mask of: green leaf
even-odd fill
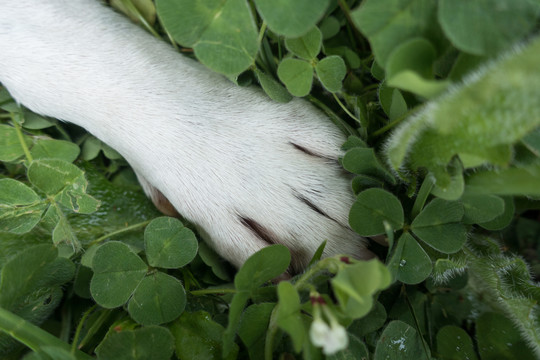
[[[348,332],[349,342],[347,348],[336,353],[332,355],[326,356],[326,360],[360,360],[369,359],[370,354],[366,344],[354,335]]]
[[[80,246],[78,240],[65,216],[62,214],[59,218],[57,223],[53,230],[52,237],[53,243],[56,245],[63,243],[70,245],[78,250]],[[57,211],[62,211],[58,209]]]
[[[119,332],[111,331],[99,345],[95,350],[100,360],[145,360],[149,359],[156,360],[168,360],[172,357],[174,349],[174,339],[169,330],[163,327],[155,326],[149,326],[133,330],[124,330]]]
[[[75,144],[71,142],[67,141],[50,139],[38,139],[33,147],[32,147],[30,152],[34,160],[43,159],[58,159],[63,160],[70,163],[74,161],[78,156],[80,151],[79,147]]]
[[[67,188],[71,188],[71,185],[76,184],[74,190],[78,190],[80,178],[84,178],[84,172],[71,163],[62,160],[54,159],[46,159],[44,160],[36,160],[31,163],[28,170],[28,178],[33,185],[48,195],[56,195]]]
[[[342,86],[342,82],[346,74],[347,69],[345,63],[341,57],[336,55],[333,55],[326,57],[317,63],[315,70],[318,77],[325,89],[331,92],[337,92],[341,90]]]
[[[204,64],[213,70],[224,74],[233,76],[239,74],[253,64],[258,50],[257,31],[249,8],[246,1],[240,0],[211,0],[203,2],[194,2],[190,0],[157,0],[156,5],[158,15],[163,25],[176,41],[182,45],[193,48],[198,59]]]
[[[478,358],[474,349],[472,340],[465,330],[456,326],[449,325],[440,329],[436,337],[437,347],[437,351],[442,358],[452,360],[468,359],[473,360],[477,360]]]
[[[246,291],[251,292],[267,282],[286,272],[291,260],[291,256],[288,248],[282,245],[272,245],[262,249],[251,256],[248,259],[239,270],[235,277],[234,282],[236,289],[240,291]]]
[[[254,0],[255,4],[260,15],[266,22],[271,30],[277,34],[292,38],[301,36],[307,33],[310,29],[314,27],[319,20],[323,15],[329,4],[329,0],[320,0],[316,1],[306,0],[297,0],[293,1],[283,0]]]
[[[433,66],[436,56],[436,50],[430,42],[424,38],[418,37],[420,38],[413,38],[401,44],[390,53],[385,70],[388,79],[390,80],[394,76],[405,70],[409,70],[414,72],[425,79],[429,79],[433,78]]]
[[[349,223],[352,229],[363,236],[372,236],[385,233],[384,222],[387,222],[395,230],[399,229],[403,226],[404,218],[403,209],[399,200],[392,194],[382,189],[372,188],[364,191],[358,195],[357,200],[353,205],[350,211],[349,218]]]
[[[277,102],[286,103],[290,101],[292,97],[288,91],[278,82],[271,76],[262,72],[256,67],[255,73],[260,84],[263,89],[268,96],[273,100]]]
[[[348,328],[349,332],[361,337],[365,336],[380,329],[386,322],[387,318],[387,314],[385,309],[383,305],[379,302],[375,302],[375,303],[370,312],[365,316],[361,318],[354,321]]]
[[[94,300],[101,306],[107,308],[114,308],[125,304],[146,274],[147,270],[146,264],[128,246],[121,242],[111,241],[100,246],[97,250],[93,258],[92,267],[94,274],[91,281],[90,288]]]
[[[154,219],[146,228],[144,235],[145,246],[147,259],[150,266],[171,269],[182,267],[191,262],[197,253],[198,243],[195,235],[191,230],[187,228],[177,219],[169,217],[162,217]]]
[[[491,171],[480,171],[467,177],[466,182],[467,191],[472,193],[479,194],[512,195],[540,196],[540,186],[538,186],[538,180],[540,177],[540,164],[533,164],[525,167],[512,167],[495,172]]]
[[[513,198],[507,196],[502,198],[504,202],[504,212],[492,220],[479,224],[483,228],[494,231],[501,230],[508,226],[511,222],[513,220],[515,209]]]
[[[84,160],[88,161],[92,160],[97,157],[102,148],[102,144],[100,140],[92,136],[89,136],[84,142],[82,148],[81,155]]]
[[[367,261],[361,261],[352,265],[344,266],[331,281],[332,286],[341,308],[348,317],[355,319],[365,316],[372,309],[374,301],[372,296],[378,291],[384,289],[390,285],[391,281],[391,277],[387,268],[377,259]],[[362,276],[357,275],[362,274]]]
[[[33,190],[24,184],[18,181],[7,178],[5,179],[0,179],[0,230],[17,234],[22,234],[31,230],[41,219],[43,213],[47,206]]]
[[[144,325],[158,325],[169,322],[177,318],[184,310],[186,303],[186,294],[181,282],[177,279],[161,272],[156,272],[143,278],[138,285],[128,303],[128,311],[132,318],[137,322]]]
[[[400,90],[388,86],[387,81],[383,81],[380,85],[379,90],[379,100],[382,107],[385,112],[388,116],[390,120],[395,120],[399,118],[405,114],[408,110],[408,106]]]
[[[24,109],[24,123],[22,124],[25,129],[38,130],[48,128],[55,125],[57,121],[53,119],[44,118],[40,115]]]
[[[402,243],[401,255],[398,263],[397,280],[407,284],[417,284],[425,280],[432,273],[432,263],[430,258],[428,255],[416,240],[408,233],[404,233],[398,241],[398,245]]]
[[[291,283],[286,281],[282,281],[277,288],[279,303],[277,308],[276,323],[281,329],[288,333],[292,340],[295,352],[300,352],[306,339],[306,329],[305,329],[301,314],[301,307],[299,294]]]
[[[280,62],[277,73],[280,80],[284,83],[288,90],[292,95],[301,97],[308,95],[311,89],[313,78],[313,69],[310,63],[297,59],[286,58]]]
[[[55,195],[54,199],[63,205],[75,212],[84,214],[88,214],[96,211],[99,206],[100,202],[91,196],[86,194],[86,190],[88,185],[83,171],[76,166],[63,160],[55,159],[46,159],[42,160],[36,160],[31,163],[28,170],[28,178],[33,185],[48,195]]]
[[[339,20],[336,17],[332,16],[328,16],[323,19],[319,26],[324,40],[328,39],[338,34],[341,27]]]
[[[355,147],[348,151],[342,159],[342,164],[345,169],[355,174],[361,174],[380,178],[393,184],[397,183],[392,174],[387,170],[377,157],[373,148],[367,148]]]
[[[497,313],[488,312],[483,314],[477,319],[476,326],[476,336],[478,344],[478,349],[481,359],[495,359],[500,360],[523,359],[534,359],[536,357],[525,341],[520,335],[513,322],[501,314]]]
[[[322,35],[320,30],[316,26],[309,31],[301,37],[293,38],[285,38],[285,44],[288,50],[295,55],[303,59],[308,60],[312,60],[316,58],[320,51],[322,43]]]
[[[24,156],[24,151],[21,145],[15,128],[11,126],[0,124],[0,161],[12,162],[23,156]],[[31,138],[23,134],[23,138],[27,145],[27,147],[31,145]]]
[[[492,55],[510,46],[530,32],[536,23],[540,8],[536,2],[525,0],[478,0],[474,1],[462,0],[441,0],[438,10],[438,18],[443,30],[454,46],[465,52],[477,55]]]
[[[447,254],[459,251],[467,239],[467,230],[461,223],[464,214],[463,205],[458,202],[453,202],[435,198],[422,211],[414,220],[411,225],[411,230],[424,242],[439,251]]]
[[[408,40],[418,37],[424,37],[430,40],[436,45],[439,41],[439,32],[435,20],[436,3],[430,0],[367,0],[362,2],[359,7],[352,11],[351,16],[356,25],[360,30],[368,39],[370,43],[377,62],[385,69],[389,56],[394,49]]]
[[[229,270],[226,264],[221,257],[204,242],[199,242],[199,249],[198,253],[202,261],[212,269],[212,271],[219,279],[229,281],[231,280],[231,276],[229,274]]]
[[[416,330],[412,327],[401,321],[396,320],[389,323],[378,340],[374,356],[374,360],[396,359],[405,359],[426,360],[430,359],[430,354],[426,354],[422,345],[422,341]]]
[[[522,139],[523,144],[533,153],[538,157],[540,157],[540,127],[538,127],[527,135]]]
[[[246,305],[250,297],[250,293],[246,291],[239,291],[234,294],[231,302],[229,308],[229,321],[226,329],[223,335],[223,349],[222,354],[224,358],[229,357],[236,350],[236,345],[234,341],[235,335],[239,326],[241,320],[242,312]]]
[[[254,304],[246,308],[242,316],[241,322],[238,331],[238,335],[248,350],[250,359],[260,359],[264,358],[264,351],[266,334],[268,329],[271,314],[275,306],[275,303],[262,303],[260,304]]]
[[[477,224],[490,221],[504,213],[504,206],[505,204],[502,198],[492,195],[484,195],[464,194],[461,200],[464,207],[464,211],[463,224]]]
[[[224,330],[223,326],[213,321],[209,313],[202,311],[192,312],[185,312],[169,327],[175,339],[175,348],[176,356],[181,360],[197,359],[204,360],[221,359],[222,343],[222,337]],[[225,360],[237,359],[238,347],[237,346]]]

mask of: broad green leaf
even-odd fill
[[[536,2],[525,0],[477,0],[473,1],[463,0],[441,0],[438,9],[438,19],[446,36],[450,39],[455,47],[465,52],[477,55],[492,55],[508,47],[526,35],[536,24],[540,8]]]
[[[254,304],[246,308],[242,316],[242,319],[238,331],[238,335],[248,350],[251,359],[260,359],[264,358],[264,351],[266,334],[268,329],[271,314],[275,306],[275,303],[262,303],[260,304]]]
[[[505,205],[504,200],[498,196],[492,195],[484,195],[464,194],[460,201],[463,203],[464,211],[463,224],[478,224],[490,221],[503,214]]]
[[[411,39],[401,44],[390,53],[385,70],[387,78],[391,80],[394,75],[396,75],[405,70],[409,70],[414,72],[423,78],[428,79],[433,79],[433,66],[436,56],[436,50],[430,42],[424,38],[419,37]]]
[[[280,80],[284,83],[288,90],[292,95],[300,97],[308,95],[311,89],[313,78],[313,69],[311,64],[303,60],[287,58],[280,62],[277,73]]]
[[[48,128],[55,125],[57,121],[53,119],[44,118],[42,116],[27,110],[24,113],[24,120],[23,126],[25,129],[38,130]]]
[[[277,310],[276,321],[277,325],[283,330],[289,334],[293,342],[295,352],[299,353],[306,339],[306,330],[303,323],[301,312],[300,296],[294,287],[290,282],[284,281],[279,284],[277,289],[279,302]]]
[[[423,281],[431,274],[432,268],[432,263],[430,258],[417,241],[408,233],[404,233],[398,241],[399,242],[403,242],[403,246],[397,272],[397,280],[398,280],[406,284],[417,284]]]
[[[357,147],[347,151],[342,160],[342,164],[345,169],[355,174],[367,175],[380,178],[394,184],[396,183],[396,181],[392,174],[387,170],[377,157],[373,148],[367,148]]]
[[[372,308],[374,302],[372,297],[375,293],[388,287],[391,282],[391,277],[387,268],[377,259],[367,261],[361,261],[352,265],[343,267],[331,281],[332,286],[341,308],[350,318],[355,319],[365,316]]]
[[[207,1],[175,0],[157,0],[156,4],[158,16],[165,28],[177,42],[184,46],[193,47],[196,56],[204,64],[215,71],[232,76],[239,74],[253,64],[258,50],[257,31],[247,2],[243,0],[211,0]]]
[[[435,249],[444,253],[454,253],[460,250],[467,238],[467,231],[465,227],[461,222],[464,214],[463,205],[458,202],[453,202],[435,198],[422,211],[413,221],[411,225],[411,230],[423,241]]]
[[[401,321],[396,320],[389,323],[378,340],[374,355],[374,360],[399,359],[405,359],[426,360],[430,359],[430,354],[426,354],[420,337],[414,328]]]
[[[24,151],[22,147],[15,128],[11,126],[0,124],[0,161],[11,162],[16,160],[24,155]],[[27,136],[23,134],[23,138],[27,145],[27,146],[31,146],[31,139]]]
[[[339,55],[346,62],[347,68],[352,69],[358,69],[362,64],[361,60],[357,53],[350,48],[346,46],[338,46],[332,47],[324,46],[324,52],[327,56],[334,55]]]
[[[222,337],[224,330],[223,326],[213,321],[209,313],[205,311],[198,311],[196,312],[185,312],[169,327],[175,339],[175,352],[177,357],[181,360],[199,359],[204,360],[221,359],[222,345]],[[238,349],[236,346],[235,349],[225,360],[229,360],[236,359]]]
[[[168,360],[172,357],[174,350],[174,339],[169,330],[164,327],[156,326],[148,326],[132,330],[125,330],[118,332],[114,331],[110,331],[102,342],[98,346],[95,351],[100,360]]]
[[[272,245],[262,249],[251,256],[243,265],[239,270],[235,277],[234,282],[236,289],[240,291],[253,291],[265,283],[277,277],[285,272],[290,264],[291,256],[289,251],[284,245]]]
[[[361,192],[367,189],[372,188],[380,188],[384,187],[384,183],[382,180],[368,176],[362,175],[358,175],[353,178],[351,186],[354,192],[357,196]]]
[[[435,98],[447,90],[451,83],[446,80],[437,80],[425,79],[415,72],[410,70],[403,70],[389,78],[387,84],[392,87],[411,92],[424,98],[429,99]]]
[[[538,157],[540,157],[540,127],[538,127],[523,138],[522,141],[527,148]]]
[[[4,231],[19,234],[25,233],[31,230],[41,219],[43,213],[47,206],[33,190],[24,184],[18,181],[7,178],[5,179],[0,179],[0,231]]]
[[[53,243],[56,245],[63,243],[67,244],[73,247],[74,249],[79,250],[80,246],[78,240],[65,216],[61,215],[53,231],[52,236]]]
[[[220,256],[213,250],[204,242],[199,242],[199,248],[198,253],[202,261],[212,269],[212,271],[219,279],[229,281],[232,279],[229,273],[230,269]]]
[[[97,157],[102,148],[102,144],[100,140],[92,136],[89,136],[84,142],[82,147],[81,154],[82,158],[87,161],[93,160],[93,159]]]
[[[468,359],[473,360],[477,360],[478,358],[474,349],[472,340],[465,330],[456,326],[449,325],[440,329],[436,337],[437,347],[437,351],[442,358],[452,360]]]
[[[41,244],[30,247],[24,250],[13,257],[2,267],[0,282],[0,306],[10,310],[14,306],[25,308],[29,306],[28,311],[37,311],[37,309],[31,310],[33,306],[40,306],[39,302],[45,300],[47,296],[44,290],[48,288],[59,287],[73,278],[74,274],[75,268],[72,262],[64,258],[58,258],[58,252],[56,248],[50,244]],[[33,297],[32,293],[39,298]]]
[[[30,152],[34,160],[43,159],[58,159],[63,160],[70,163],[74,161],[78,156],[80,151],[79,147],[75,144],[71,142],[67,141],[50,139],[38,139],[32,148]]]
[[[467,190],[472,193],[479,194],[512,195],[539,196],[540,192],[539,180],[540,178],[540,164],[535,164],[524,167],[512,167],[495,172],[491,171],[480,171],[467,177],[466,182]]]
[[[399,46],[408,40],[419,37],[424,37],[430,40],[435,44],[439,43],[440,32],[435,21],[436,3],[430,0],[367,0],[362,2],[360,6],[351,12],[351,16],[357,26],[360,30],[368,39],[370,43],[377,62],[384,68],[386,67],[388,58],[391,52]]]
[[[379,87],[379,99],[381,106],[387,115],[390,120],[395,120],[399,118],[405,114],[408,110],[408,106],[400,90],[393,88],[388,86],[386,81],[382,81]]]
[[[271,30],[277,34],[289,37],[298,37],[304,35],[314,26],[323,15],[329,4],[329,0],[320,0],[316,1],[306,0],[297,0],[293,1],[285,0],[254,0],[255,4],[260,15],[266,22]]]
[[[397,169],[405,165],[412,170],[423,167],[433,172],[438,182],[448,164],[457,154],[465,169],[489,163],[504,166],[508,165],[512,158],[511,145],[529,133],[540,124],[540,107],[536,101],[540,96],[540,71],[537,65],[537,60],[540,55],[540,38],[534,40],[526,47],[504,57],[478,72],[475,77],[470,77],[460,86],[442,96],[426,106],[397,129],[390,138],[387,149],[389,160],[392,166]],[[492,174],[498,177],[502,174]]]
[[[476,337],[478,344],[478,350],[481,359],[495,359],[500,360],[523,359],[534,359],[536,357],[524,339],[520,335],[513,322],[501,314],[497,313],[488,312],[483,314],[477,319],[476,326]]]
[[[67,188],[73,187],[71,185],[77,184],[74,190],[78,190],[79,185],[81,181],[80,178],[84,178],[84,172],[71,163],[62,160],[54,159],[46,159],[44,160],[36,160],[31,163],[28,170],[28,178],[33,185],[48,195],[55,195]]]
[[[375,302],[370,312],[365,316],[361,318],[356,320],[348,327],[348,331],[358,336],[362,337],[380,329],[385,323],[387,319],[387,314],[385,309],[383,305],[379,302]]]
[[[301,37],[293,38],[285,38],[285,44],[288,50],[295,55],[303,59],[308,60],[312,60],[316,58],[320,51],[322,43],[322,35],[320,30],[316,26],[309,31]]]
[[[508,196],[502,198],[504,202],[504,212],[492,220],[479,224],[482,227],[488,230],[496,231],[497,230],[501,230],[508,226],[511,222],[513,220],[515,209],[513,198]]]
[[[273,100],[277,102],[285,103],[289,102],[292,98],[291,94],[278,82],[271,76],[262,72],[258,68],[254,70],[260,84],[263,89],[268,96]]]
[[[322,22],[320,23],[319,27],[322,34],[324,40],[328,39],[338,34],[339,31],[341,27],[339,20],[335,17],[333,16],[329,16],[325,18],[324,18]]]
[[[352,229],[363,236],[372,236],[382,234],[385,232],[384,222],[387,222],[395,231],[403,227],[404,217],[403,209],[399,200],[393,194],[381,189],[373,188],[364,191],[357,196],[357,200],[353,205],[349,214],[349,223]]]
[[[113,160],[117,160],[122,159],[122,155],[105,143],[102,142],[101,145],[101,151],[102,149],[104,155],[109,159]]]
[[[96,211],[99,206],[100,202],[91,196],[86,194],[86,189],[88,184],[83,171],[76,166],[63,160],[55,159],[46,159],[42,160],[36,160],[31,163],[28,170],[28,178],[33,185],[48,195],[55,195],[54,199],[63,205],[75,212],[84,214],[88,214]]]
[[[197,253],[198,243],[195,235],[191,230],[187,228],[177,219],[169,217],[162,217],[154,219],[146,228],[144,234],[146,254],[149,266],[172,269],[182,267],[191,262]]]
[[[98,248],[93,258],[92,267],[94,274],[91,281],[90,288],[94,300],[101,306],[107,308],[114,308],[125,304],[137,287],[147,272],[147,265],[128,246],[121,242],[111,241]]]
[[[345,76],[347,71],[345,63],[341,57],[336,55],[333,55],[326,57],[317,63],[315,70],[318,77],[325,89],[331,92],[337,92],[341,90],[342,86],[342,82]]]
[[[169,322],[177,318],[184,310],[186,303],[186,293],[180,281],[174,277],[160,272],[156,272],[143,278],[136,288],[128,304],[128,311],[132,318],[137,322],[144,325],[158,325]]]

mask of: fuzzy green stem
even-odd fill
[[[139,229],[139,228],[147,226],[152,220],[149,220],[139,223],[114,231],[102,236],[95,240],[89,243],[88,247],[99,243],[111,237],[127,232]]]
[[[350,117],[356,121],[356,122],[361,123],[360,119],[359,119],[350,112],[345,105],[341,102],[336,94],[337,93],[332,93],[333,96],[336,101],[339,105],[344,111]]]
[[[85,336],[81,341],[78,346],[79,350],[80,349],[96,334],[99,329],[107,319],[110,314],[113,310],[104,310],[103,312],[88,330]]]
[[[208,289],[196,290],[190,291],[190,294],[194,296],[199,296],[213,294],[219,295],[220,294],[233,293],[237,293],[236,289],[222,288],[218,289]]]
[[[264,353],[265,355],[265,360],[272,360],[273,356],[274,338],[277,333],[278,329],[277,322],[277,315],[279,307],[278,303],[274,308],[271,314],[267,334],[266,332],[265,345]]]
[[[69,352],[73,351],[68,344],[62,341],[53,335],[35,325],[16,315],[0,307],[0,330],[6,333],[15,339],[19,341],[34,351],[40,353],[43,346],[53,346],[61,348]],[[94,358],[78,350],[72,353],[79,360],[90,360]]]
[[[22,129],[20,124],[19,123],[15,118],[15,114],[14,113],[10,113],[10,117],[12,121],[18,137],[21,146],[23,150],[28,161],[28,162],[32,162],[33,158],[30,152],[25,140],[24,139],[24,134],[22,133]],[[21,116],[22,118],[22,113]]]
[[[77,328],[72,341],[71,352],[74,355],[77,349],[77,345],[79,337],[85,322],[89,315],[96,309],[97,305],[98,304],[95,304],[86,311],[85,312],[82,317],[78,324]]]

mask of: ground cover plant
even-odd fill
[[[236,272],[196,237],[189,223],[160,215],[143,195],[133,173],[118,153],[77,127],[39,116],[16,104],[5,89],[0,89],[0,351],[1,359],[236,359],[540,359],[539,263],[540,233],[540,47],[539,26],[540,4],[532,0],[278,0],[228,0],[199,2],[176,0],[114,0],[111,4],[153,34],[242,86],[260,86],[273,101],[288,102],[293,96],[305,97],[322,109],[348,136],[341,165],[354,175],[351,185],[359,200],[350,209],[350,226],[361,235],[385,241],[370,244],[380,260],[356,261],[346,255],[319,260],[324,242],[305,273],[277,284],[270,281],[287,269],[291,256],[285,247],[275,245],[258,252]]]

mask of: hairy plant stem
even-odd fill
[[[73,353],[78,349],[77,345],[80,334],[84,325],[84,324],[91,313],[97,308],[97,304],[92,305],[89,309],[85,311],[82,317],[77,326],[72,342],[71,348],[71,352]]]
[[[361,123],[360,119],[359,119],[351,113],[347,107],[341,102],[336,94],[337,93],[332,93],[333,96],[336,101],[339,105],[344,111],[350,117],[354,120],[359,123]]]
[[[94,358],[78,350],[73,350],[69,345],[53,335],[35,325],[16,315],[0,307],[0,330],[6,333],[15,339],[19,341],[37,353],[42,353],[42,347],[47,346],[51,346],[60,348],[74,355],[77,360],[89,360]]]
[[[33,161],[33,158],[30,152],[23,135],[21,126],[19,122],[15,118],[15,114],[10,112],[10,117],[12,121],[18,137],[21,146],[29,163]],[[23,116],[21,111],[21,113],[21,119]]]
[[[147,226],[152,220],[148,220],[143,222],[139,223],[111,232],[96,239],[89,243],[88,247],[99,243],[111,237],[127,232],[139,229],[139,228]]]

